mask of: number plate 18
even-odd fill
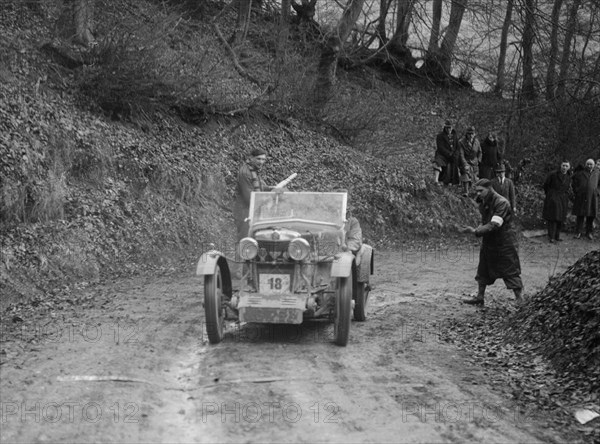
[[[259,284],[260,292],[266,294],[273,294],[288,293],[290,290],[290,275],[286,274],[259,274]]]

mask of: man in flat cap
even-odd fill
[[[508,200],[498,194],[492,187],[491,181],[487,179],[479,179],[474,186],[477,195],[476,199],[480,204],[479,208],[482,218],[481,224],[476,228],[467,226],[458,230],[464,233],[470,233],[482,238],[479,260],[476,277],[478,284],[478,295],[472,299],[463,300],[464,303],[475,305],[483,305],[486,287],[493,284],[498,278],[502,278],[507,288],[512,290],[518,302],[522,301],[522,294],[523,284],[520,276],[521,272],[518,250],[518,244],[516,232],[513,225],[513,214],[511,206]]]
[[[250,153],[250,157],[239,169],[233,213],[237,231],[237,240],[238,242],[243,238],[247,236],[249,227],[246,219],[249,212],[250,198],[252,191],[271,191],[273,187],[267,186],[260,176],[260,172],[267,159],[267,152],[259,148],[255,148]]]
[[[233,208],[233,213],[237,234],[236,239],[238,243],[243,238],[248,236],[249,225],[246,220],[249,215],[250,198],[253,191],[272,191],[274,187],[266,185],[260,174],[263,167],[267,160],[267,153],[262,149],[256,148],[251,151],[248,159],[241,166],[238,173],[235,202]],[[235,291],[239,288],[243,272],[243,263],[235,263],[232,267],[232,283]]]

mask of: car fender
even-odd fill
[[[213,250],[202,254],[202,255],[198,262],[196,270],[196,275],[199,276],[214,275],[218,265],[221,270],[221,277],[223,281],[223,290],[226,295],[231,296],[232,292],[232,288],[231,275],[227,261],[225,257],[220,251]]]
[[[342,277],[346,278],[351,276],[354,259],[354,255],[350,252],[345,252],[337,255],[332,264],[331,271],[331,277]]]

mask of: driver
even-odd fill
[[[236,243],[248,235],[249,225],[246,220],[249,215],[250,198],[253,191],[271,191],[275,187],[267,186],[261,177],[260,172],[267,159],[267,153],[263,149],[255,148],[250,153],[250,158],[239,168],[236,190],[236,196],[233,209],[233,213],[237,234]],[[232,268],[232,282],[234,291],[239,290],[243,273],[243,265],[240,263],[235,263]]]
[[[351,251],[355,256],[360,249],[362,245],[362,231],[358,219],[352,215],[352,211],[354,210],[354,206],[348,202],[346,217],[346,221],[344,226],[345,234],[345,243],[349,251]]]
[[[237,231],[237,240],[238,242],[243,238],[248,235],[249,226],[246,220],[248,216],[250,203],[250,196],[253,191],[271,191],[273,187],[267,186],[261,177],[260,172],[267,159],[267,153],[263,149],[255,148],[250,153],[250,158],[239,168],[236,192],[236,196],[233,210],[233,214]]]

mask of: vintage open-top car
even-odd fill
[[[334,343],[345,346],[348,341],[352,312],[356,321],[366,320],[369,291],[369,277],[374,272],[373,248],[364,244],[356,254],[348,250],[345,241],[347,192],[252,192],[248,219],[249,225],[248,235],[238,243],[236,259],[226,257],[216,249],[204,253],[198,262],[196,274],[204,277],[204,302],[207,332],[210,344],[222,341],[224,319],[237,319],[241,322],[299,324],[308,319],[326,318],[334,321]],[[232,291],[231,275],[228,262],[234,260],[244,262],[239,292]]]

